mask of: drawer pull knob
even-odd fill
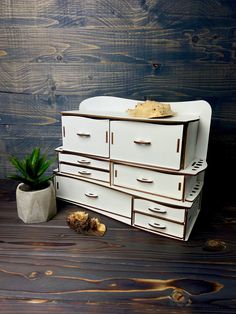
[[[91,172],[85,171],[78,171],[79,174],[86,175],[91,175]]]
[[[98,198],[98,195],[91,193],[85,193],[85,196],[92,198]]]
[[[153,180],[145,178],[137,178],[136,180],[143,183],[153,183]]]
[[[88,133],[80,132],[76,134],[79,136],[82,137],[88,137],[92,136]]]
[[[142,140],[134,140],[135,145],[136,144],[147,145],[151,145],[151,142],[150,141]]]
[[[81,164],[90,164],[91,162],[87,160],[84,159],[76,161]]]
[[[158,208],[153,208],[149,207],[148,209],[153,212],[158,213],[165,214],[166,212],[166,210]]]
[[[149,226],[154,227],[152,228],[162,229],[166,229],[166,226],[164,225],[162,225],[158,223],[152,223],[154,224],[150,223],[149,222]]]

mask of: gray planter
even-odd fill
[[[33,191],[25,191],[21,189],[25,184],[21,183],[17,186],[16,193],[17,210],[19,218],[26,223],[38,223],[47,221],[51,219],[55,215],[57,211],[56,206],[56,200],[54,187],[52,182],[50,180],[50,185],[46,188],[41,190]]]

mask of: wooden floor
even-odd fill
[[[235,207],[229,204],[223,208],[214,209],[205,203],[206,210],[201,214],[188,242],[182,242],[147,233],[130,227],[102,216],[100,217],[107,226],[107,231],[104,237],[99,237],[79,235],[67,227],[65,220],[68,213],[79,208],[65,203],[58,203],[58,215],[52,220],[46,223],[31,225],[25,224],[18,219],[16,211],[14,187],[11,182],[0,182],[0,313],[82,313],[193,313],[236,313],[236,250],[235,215]],[[217,246],[211,251],[212,247],[206,244],[206,240],[216,240]]]

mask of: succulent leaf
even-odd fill
[[[46,155],[41,155],[40,148],[36,147],[29,156],[25,156],[24,160],[20,160],[14,156],[10,158],[10,161],[16,169],[18,173],[14,175],[9,176],[9,178],[22,182],[31,188],[31,190],[35,190],[44,188],[48,185],[48,181],[52,179],[53,175],[47,176],[44,175],[45,172],[49,167],[52,163],[52,161],[47,159]]]

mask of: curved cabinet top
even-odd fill
[[[115,120],[124,120],[139,121],[162,124],[172,124],[187,123],[193,121],[199,120],[199,125],[196,152],[196,158],[206,159],[208,145],[211,116],[211,108],[208,102],[202,100],[179,102],[168,102],[175,113],[172,117],[148,119],[149,118],[144,118],[130,117],[127,112],[128,109],[133,109],[138,103],[143,101],[109,96],[98,96],[96,97],[88,98],[81,102],[78,110],[67,111],[63,111],[61,115],[73,115],[84,116],[94,118],[107,118]]]

